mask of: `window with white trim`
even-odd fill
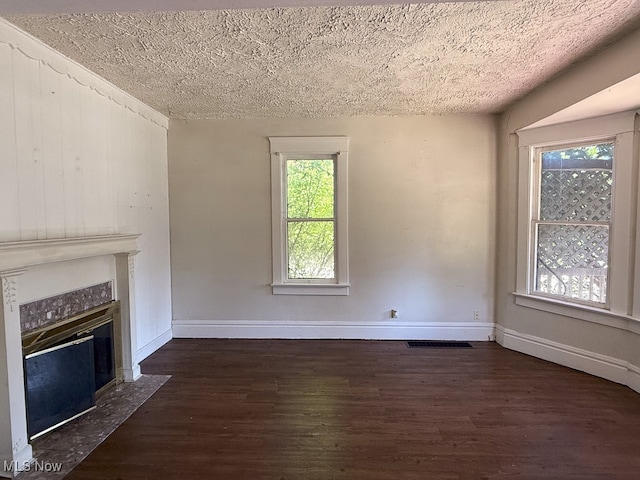
[[[535,175],[534,206],[532,223],[533,249],[531,270],[533,274],[532,286],[535,293],[561,298],[565,300],[606,305],[607,299],[609,240],[612,208],[614,141],[598,141],[564,146],[540,147],[534,150]]]
[[[629,282],[633,276],[635,243],[631,226],[637,222],[638,211],[635,207],[637,188],[633,178],[638,160],[634,149],[635,111],[519,131],[519,172],[516,304],[564,314],[559,308],[574,308],[572,316],[593,320],[593,313],[599,311],[609,314],[628,315],[632,314],[633,292]]]
[[[314,295],[349,295],[348,265],[347,196],[348,150],[349,141],[348,137],[270,137],[272,190],[273,294]]]

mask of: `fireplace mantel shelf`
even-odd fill
[[[133,252],[137,251],[137,240],[140,234],[128,234],[126,235],[110,235],[33,240],[9,242],[0,242],[0,272],[25,268],[36,265],[99,256]]]

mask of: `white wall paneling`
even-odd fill
[[[75,237],[83,238],[119,234],[141,234],[132,284],[136,284],[135,323],[130,356],[133,361],[141,359],[166,342],[171,328],[167,159],[166,147],[168,119],[96,75],[0,18],[0,189],[0,242],[48,240]],[[66,263],[55,267],[39,267],[20,278],[23,301],[34,300],[33,296],[58,294],[96,279],[115,280],[113,261],[96,260]],[[133,370],[124,374],[132,378],[138,374]],[[6,350],[6,344],[0,344],[0,350]],[[2,452],[4,457],[10,458],[10,453]],[[0,397],[6,393],[0,386]]]
[[[15,105],[13,95],[13,80],[12,75],[13,53],[10,45],[0,44],[0,65],[4,67],[0,69],[0,81],[3,86],[0,90],[0,104],[2,108],[2,114],[0,114],[0,143],[2,147],[0,154],[0,192],[7,201],[0,210],[0,225],[4,225],[15,230],[19,229],[20,218],[19,211],[16,207],[18,195],[18,186],[15,181],[18,174],[17,161],[14,153],[16,149]],[[3,231],[0,235],[0,241],[7,236]]]

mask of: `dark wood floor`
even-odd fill
[[[394,479],[500,479],[607,480],[640,478],[640,395],[625,387],[501,348],[493,343],[475,343],[473,349],[408,349],[403,342],[232,340],[174,340],[142,363],[143,373],[174,375],[164,386],[66,478],[70,480],[113,479],[236,479],[249,480],[338,479],[361,480]]]

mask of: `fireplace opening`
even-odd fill
[[[94,409],[96,396],[116,382],[114,336],[114,318],[119,310],[119,302],[113,301],[107,304],[94,308],[70,318],[23,334],[22,341],[24,364],[28,435],[32,440]]]

